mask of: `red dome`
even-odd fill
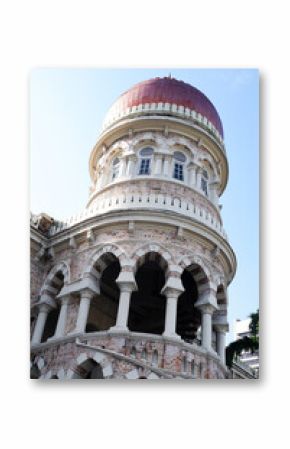
[[[163,78],[156,78],[144,81],[137,84],[122,94],[116,101],[114,105],[117,109],[125,111],[128,108],[142,104],[149,103],[167,103],[185,107],[195,111],[208,119],[217,130],[223,138],[223,127],[219,116],[215,108],[208,98],[200,91],[191,85],[179,80],[168,77]]]

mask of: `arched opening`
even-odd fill
[[[56,307],[52,309],[49,313],[47,318],[42,336],[41,342],[46,342],[50,338],[54,336],[58,320],[60,309],[60,305],[56,297],[60,292],[64,284],[64,276],[62,272],[58,271],[50,282],[49,287],[50,291],[53,292],[53,296],[55,301]]]
[[[139,265],[135,277],[138,289],[132,293],[131,298],[128,325],[130,331],[145,333],[160,334],[164,333],[165,318],[166,296],[160,293],[165,283],[165,269],[167,264],[158,253],[152,253],[148,253],[139,261]]]
[[[76,372],[73,377],[75,379],[104,379],[103,370],[101,365],[95,361],[91,359],[87,360],[77,367]]]
[[[94,332],[106,330],[115,325],[117,315],[119,300],[119,288],[116,282],[116,280],[119,275],[121,267],[118,258],[111,253],[104,253],[94,265],[94,272],[98,273],[100,285],[100,294],[95,296],[91,302],[89,314],[86,327],[86,332]]]
[[[91,366],[89,371],[85,377],[85,379],[102,379],[104,378],[102,369],[101,365],[94,361],[93,363],[92,361],[92,366]]]
[[[152,161],[154,150],[152,147],[144,147],[139,153],[139,165],[138,174],[141,175],[150,175],[151,173],[151,169]]]
[[[40,377],[41,373],[37,365],[35,364],[37,363],[33,363],[31,366],[30,371],[30,378],[33,379],[38,379]]]
[[[173,178],[182,181],[184,181],[184,174],[185,170],[184,169],[186,160],[186,156],[181,152],[179,151],[175,151],[173,155],[174,166],[173,167]]]
[[[152,356],[152,366],[158,367],[156,366],[158,366],[158,354],[157,350],[154,350]]]
[[[120,173],[120,159],[117,157],[115,157],[112,163],[112,172],[111,177],[112,181],[113,181],[119,177]]]
[[[147,353],[146,349],[143,349],[141,353],[141,358],[143,361],[147,361]]]
[[[191,343],[198,338],[197,331],[201,324],[201,314],[199,310],[195,307],[198,297],[198,289],[197,284],[194,278],[193,272],[191,272],[187,269],[185,269],[182,274],[181,277],[182,284],[184,288],[184,292],[180,295],[178,299],[177,312],[177,334],[181,336],[184,341]]]
[[[136,358],[137,354],[136,349],[134,346],[131,348],[130,356],[131,354],[131,357]]]

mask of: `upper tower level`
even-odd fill
[[[132,203],[138,198],[138,204],[148,201],[172,205],[176,202],[187,201],[184,207],[188,210],[196,207],[220,225],[219,198],[226,186],[228,175],[228,167],[223,140],[223,129],[221,120],[214,106],[202,92],[190,85],[170,77],[153,79],[139,83],[121,95],[110,108],[104,121],[103,131],[91,153],[89,164],[92,183],[87,208],[101,208],[101,204],[109,203],[120,208],[127,200],[122,201],[121,194],[133,194]],[[154,194],[159,196],[157,201],[152,199]]]

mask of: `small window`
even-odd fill
[[[178,151],[173,153],[175,154],[173,155],[174,159],[174,168],[173,175],[174,179],[181,180],[179,181],[184,181],[184,164],[186,160],[186,158],[184,154]]]
[[[149,159],[144,159],[142,158],[140,163],[139,174],[140,175],[149,175],[150,173],[150,164],[151,160]]]
[[[184,179],[183,164],[175,163],[174,166],[174,174],[173,176],[175,179],[183,181]]]
[[[139,154],[140,156],[139,171],[139,175],[150,175],[151,167],[151,160],[154,152],[153,148],[149,147],[146,147],[142,149]]]
[[[116,179],[119,175],[120,164],[120,160],[119,158],[115,158],[113,161],[112,166],[112,180]]]

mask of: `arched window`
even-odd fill
[[[208,173],[207,171],[203,169],[202,171],[201,182],[201,188],[203,192],[204,192],[207,197],[208,195]]]
[[[119,175],[120,167],[120,160],[117,156],[113,161],[112,166],[112,181],[116,179]]]
[[[186,160],[186,158],[184,154],[178,151],[175,151],[173,155],[174,159],[173,178],[178,179],[176,180],[184,181],[184,164]]]
[[[142,149],[139,154],[140,155],[139,170],[139,175],[150,175],[151,171],[151,165],[152,157],[154,152],[153,148],[149,147],[146,147]]]

